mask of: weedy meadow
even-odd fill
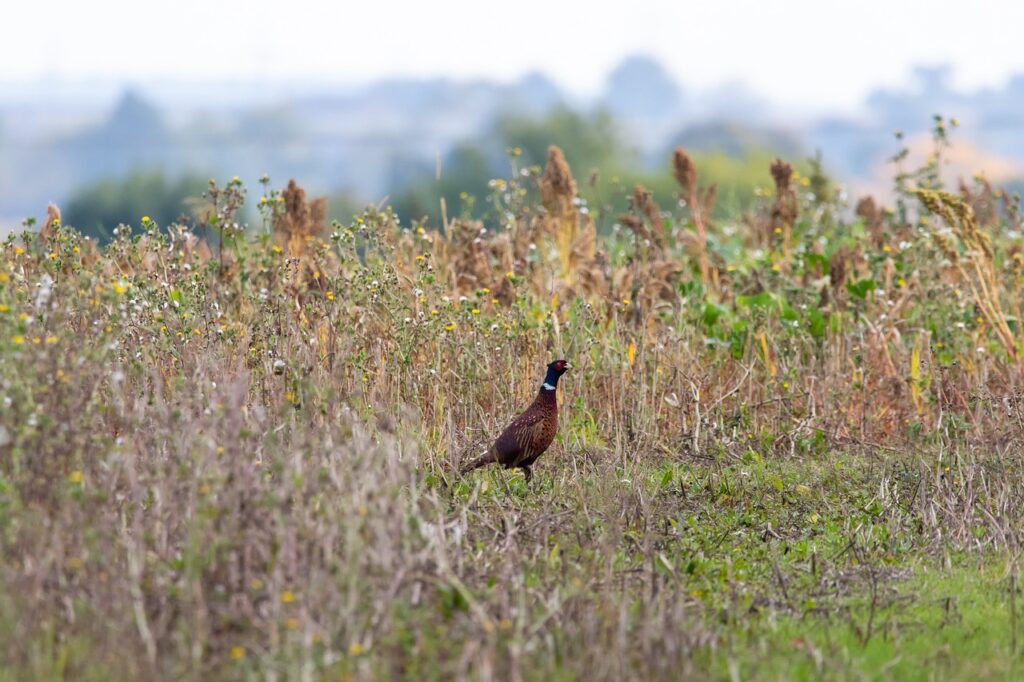
[[[846,198],[814,162],[801,173],[780,159],[764,171],[766,187],[755,204],[726,220],[715,214],[715,192],[683,149],[670,162],[679,194],[660,198],[636,186],[626,213],[610,217],[584,200],[564,154],[553,146],[545,168],[511,166],[476,216],[465,210],[435,229],[379,206],[339,224],[293,182],[279,192],[265,179],[251,230],[239,225],[248,190],[236,179],[211,187],[189,223],[123,225],[102,249],[49,212],[40,230],[9,237],[0,250],[0,673],[6,679],[396,679],[595,680],[660,679],[1006,679],[1020,673],[1019,536],[1023,515],[1020,299],[1024,259],[1019,202],[979,177],[950,190],[939,177],[951,122],[936,119],[934,155],[919,169],[895,155],[895,205]],[[494,470],[455,475],[536,392],[546,363],[567,356],[575,366],[560,384],[560,433],[528,486],[519,473]]]

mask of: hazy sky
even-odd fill
[[[1024,0],[994,0],[974,2],[935,0],[742,0],[585,2],[549,0],[484,1],[310,0],[183,0],[155,2],[140,0],[93,0],[89,2],[11,2],[3,10],[5,27],[0,28],[0,82],[48,76],[144,81],[150,78],[198,79],[299,77],[351,83],[395,75],[512,78],[530,70],[543,70],[572,91],[584,94],[596,91],[608,70],[627,53],[643,52],[659,58],[683,85],[702,88],[738,80],[778,102],[828,108],[855,104],[872,85],[903,85],[913,64],[946,62],[954,65],[957,85],[968,88],[1001,84],[1014,71],[1024,72]]]

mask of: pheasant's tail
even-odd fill
[[[460,469],[460,475],[464,475],[476,469],[496,461],[496,455],[494,450],[490,449],[484,454],[468,463]]]

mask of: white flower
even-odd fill
[[[40,281],[37,285],[38,290],[35,302],[35,307],[38,309],[43,307],[49,300],[52,290],[53,280],[48,273],[43,275]]]

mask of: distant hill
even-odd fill
[[[663,167],[667,151],[679,145],[697,153],[722,154],[734,161],[754,152],[769,152],[793,159],[821,151],[827,168],[842,181],[881,187],[892,170],[885,161],[900,148],[892,133],[899,128],[910,140],[928,132],[934,114],[959,117],[961,125],[952,138],[977,158],[995,161],[1003,177],[1020,177],[1024,161],[1024,74],[1011,78],[1004,86],[963,93],[952,86],[952,69],[941,65],[916,68],[905,86],[875,89],[865,100],[863,110],[830,117],[792,116],[742,83],[725,83],[700,91],[682,85],[654,57],[633,54],[610,71],[601,93],[587,99],[571,94],[540,71],[512,81],[394,78],[357,86],[310,82],[146,83],[124,89],[120,84],[43,82],[21,86],[0,83],[0,213],[5,227],[20,223],[20,216],[40,216],[48,201],[63,202],[79,189],[104,180],[120,181],[131,173],[161,171],[170,182],[192,173],[223,178],[238,175],[251,187],[266,172],[276,184],[296,176],[311,193],[340,194],[375,202],[425,174],[463,145],[497,138],[508,120],[539,121],[559,110],[570,110],[594,124],[605,111],[613,120],[624,157],[611,164],[652,172]],[[563,140],[549,138],[552,131],[566,138],[575,136],[557,127],[530,133],[530,143],[540,149]],[[484,164],[490,173],[507,170],[504,149],[490,150]]]

